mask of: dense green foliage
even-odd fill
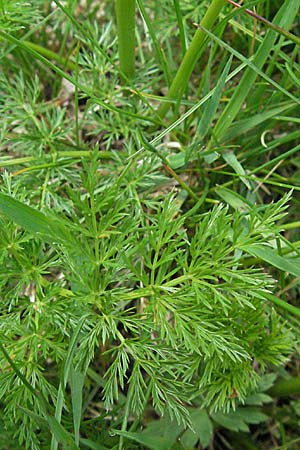
[[[279,445],[297,445],[300,405],[295,399],[276,408],[276,396],[299,392],[299,366],[293,363],[298,353],[300,255],[299,224],[300,157],[299,104],[299,0],[273,1],[245,1],[239,10],[224,1],[131,1],[127,10],[125,1],[47,2],[41,0],[20,4],[0,0],[0,93],[0,169],[0,281],[1,303],[0,353],[1,449],[135,449],[268,448],[274,440]],[[272,439],[257,434],[252,443],[244,434],[257,424],[265,424],[273,413],[275,418]],[[244,8],[249,8],[267,20],[253,19]]]

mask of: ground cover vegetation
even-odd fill
[[[1,317],[0,328],[0,382],[1,422],[0,445],[3,449],[211,449],[300,449],[299,317],[300,242],[299,238],[300,142],[300,106],[299,16],[300,0],[245,0],[239,4],[224,0],[202,0],[30,1],[0,0],[0,123],[0,266]]]

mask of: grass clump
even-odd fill
[[[243,432],[269,419],[264,408],[271,408],[272,397],[286,391],[276,379],[283,374],[298,383],[297,367],[291,363],[297,352],[299,310],[296,301],[300,272],[298,230],[298,192],[299,104],[297,75],[299,71],[296,37],[299,1],[257,2],[255,28],[245,9],[255,6],[249,2],[235,10],[224,1],[200,2],[129,2],[54,2],[50,5],[41,1],[22,5],[17,13],[9,2],[1,5],[1,90],[0,111],[2,126],[1,136],[0,233],[1,262],[0,395],[2,406],[2,448],[59,449],[205,448],[210,444],[219,449],[222,442],[244,446]],[[296,435],[292,420],[286,431],[292,441]],[[266,31],[259,14],[272,24]],[[195,32],[191,23],[202,23]],[[280,433],[269,438],[280,442]],[[289,414],[297,407],[289,402]]]

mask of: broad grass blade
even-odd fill
[[[258,258],[279,269],[282,271],[287,272],[297,277],[300,277],[300,258],[296,258],[294,259],[281,256],[274,250],[270,247],[266,245],[261,244],[257,244],[253,245],[245,245],[240,248],[253,256]]]

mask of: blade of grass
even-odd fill
[[[277,268],[283,271],[291,274],[297,277],[300,277],[300,258],[289,258],[280,256],[275,250],[266,245],[260,244],[255,244],[251,245],[244,245],[239,248],[255,257],[260,259]]]
[[[35,50],[35,51],[39,53],[48,59],[56,61],[59,64],[63,67],[69,70],[74,70],[76,66],[73,62],[63,57],[49,49],[41,46],[35,43],[25,40],[23,40],[24,45]]]
[[[53,155],[43,155],[43,159],[49,160],[49,164],[45,164],[44,166],[49,167],[49,165],[53,166],[60,165],[60,163],[67,162],[70,157],[74,164],[74,159],[90,158],[93,150],[66,150],[62,152],[57,152],[55,155],[55,162],[53,162]],[[0,158],[0,168],[20,165],[28,163],[34,164],[42,159],[34,156],[27,156],[29,157],[12,158],[8,157]],[[113,153],[109,151],[99,151],[99,157],[105,159],[113,159],[114,157]],[[30,170],[31,166],[26,169]],[[40,167],[44,165],[39,165]]]
[[[256,33],[256,34],[251,30],[247,28],[240,23],[235,20],[230,18],[227,22],[232,25],[233,28],[252,38],[252,41],[254,38],[257,43],[262,43],[264,38]],[[278,56],[284,60],[288,64],[290,64],[290,55],[286,53],[280,49],[278,53]],[[299,71],[299,66],[296,61],[293,61],[293,68],[294,68]],[[219,14],[222,19],[226,18],[227,17],[223,14]]]
[[[297,76],[292,70],[289,64],[287,63],[286,62],[285,67],[290,77],[298,88],[300,88],[300,80],[299,75]]]
[[[138,131],[138,135],[141,141],[144,145],[144,148],[155,154],[162,160],[165,171],[170,174],[187,193],[197,202],[199,200],[198,197],[193,191],[177,174],[169,165],[169,164],[166,158],[152,145],[146,141],[146,140],[140,131]]]
[[[268,393],[272,396],[277,397],[285,396],[289,396],[294,394],[298,394],[299,396],[300,390],[300,377],[290,377],[292,378],[284,379],[280,379],[275,382],[273,386],[269,389]]]
[[[82,438],[80,438],[80,443],[85,446],[93,450],[111,450],[109,448],[98,443],[96,443],[88,439]]]
[[[298,146],[294,147],[286,152],[285,152],[274,158],[270,161],[268,161],[265,163],[256,168],[249,172],[249,174],[253,174],[262,170],[277,163],[278,162],[291,156],[296,153],[300,150],[300,143]],[[270,148],[267,149],[270,150]]]
[[[115,6],[116,12],[117,32],[118,38],[119,56],[120,66],[121,72],[125,74],[128,79],[132,79],[134,74],[135,62],[135,0],[116,0]],[[123,78],[123,83],[127,80]]]
[[[199,28],[196,32],[190,45],[186,52],[168,92],[167,97],[171,99],[176,99],[178,104],[179,103],[187,85],[188,81],[197,61],[200,57],[204,49],[204,45],[207,40],[205,32]],[[211,29],[218,17],[221,10],[226,3],[226,0],[212,0],[212,1],[201,22],[201,26],[208,29]],[[158,112],[159,116],[163,119],[171,106],[171,102],[165,102],[159,107]]]
[[[275,139],[267,143],[267,149],[261,142],[261,145],[252,147],[241,153],[241,157],[245,159],[252,158],[254,150],[257,158],[265,154],[267,150],[268,152],[284,145],[287,146],[291,144],[292,148],[286,152],[282,152],[278,157],[277,161],[287,158],[288,155],[292,155],[293,153],[295,139],[298,139],[300,136],[300,130],[298,130],[278,137],[276,135]],[[273,165],[274,158],[262,164],[267,164],[267,168],[268,167]],[[255,172],[257,171],[257,167],[255,167],[251,170]]]
[[[233,139],[247,132],[266,121],[298,105],[293,102],[289,102],[283,105],[268,109],[263,112],[237,122],[230,126],[224,136],[224,141]]]
[[[168,450],[173,446],[174,442],[172,439],[172,441],[163,437],[150,435],[140,432],[132,432],[114,429],[114,433],[118,434],[120,437],[135,441],[145,447],[154,450]]]
[[[71,436],[59,422],[52,416],[48,416],[47,418],[48,422],[53,434],[55,437],[58,443],[62,443],[66,449],[75,450],[79,450],[79,447],[76,445]]]
[[[262,293],[263,297],[267,300],[271,302],[277,306],[283,309],[300,318],[300,309],[284,301],[272,294],[268,293]]]
[[[237,193],[233,191],[222,186],[219,186],[214,188],[214,190],[219,197],[220,197],[228,204],[234,209],[240,211],[247,211],[249,206],[250,206],[249,202],[247,202],[247,200]]]
[[[217,83],[213,94],[209,100],[206,104],[203,110],[202,116],[197,130],[197,135],[199,134],[202,139],[206,136],[207,133],[214,118],[216,112],[219,105],[223,89],[225,85],[229,70],[231,66],[233,56],[231,55],[227,62],[223,71]]]
[[[59,224],[42,213],[24,204],[5,194],[0,193],[0,212],[16,223],[30,232],[39,234],[48,242],[52,242],[65,243],[65,239],[69,234],[66,228]]]
[[[79,97],[78,86],[79,66],[79,60],[80,44],[78,40],[76,47],[76,61],[74,69],[75,73],[75,78],[77,85],[76,87],[75,85],[74,100],[74,104],[75,122],[75,130],[74,128],[76,146],[79,147],[80,145],[79,114]]]
[[[277,37],[278,33],[272,29],[269,29],[262,44],[260,46],[254,57],[253,61],[246,70],[243,76],[235,90],[233,96],[221,115],[215,127],[215,138],[220,141],[240,110],[242,105],[249,93],[258,75],[262,76],[264,75],[261,70],[271,51]],[[293,22],[297,14],[300,4],[300,0],[286,0],[277,13],[274,19],[274,24],[284,28],[289,28]],[[218,42],[225,48],[229,47],[223,42],[208,32],[206,33]],[[239,59],[246,62],[246,58],[239,55]],[[296,98],[286,91],[285,90],[286,95],[289,94],[289,97],[294,99]],[[277,82],[277,88],[281,88]]]
[[[253,62],[255,58],[248,59],[234,49],[223,41],[211,33],[206,29],[206,33],[223,48],[231,53],[248,66],[248,68],[245,73],[246,75],[249,68],[250,72],[249,73],[250,75],[254,74],[253,77],[249,77],[254,81],[258,75],[260,76],[270,84],[286,96],[293,100],[296,104],[300,104],[300,98],[295,96],[280,85],[280,84],[273,80],[268,76]],[[229,106],[236,94],[234,93],[229,103],[223,112],[216,125],[214,131],[215,138],[219,140],[223,136],[227,129],[231,124],[239,111],[237,108],[237,102],[233,105],[232,110]],[[231,112],[235,114],[233,118],[231,116],[227,117],[226,124],[221,127],[221,125],[217,126],[219,123],[227,108],[231,114]],[[246,94],[243,90],[240,95],[243,96],[243,101]],[[237,87],[236,93],[238,89],[239,90],[242,80]],[[240,102],[240,98],[237,100]],[[245,75],[244,75],[242,79],[243,80]],[[222,134],[220,131],[221,128]]]
[[[251,185],[247,178],[245,177],[246,173],[243,167],[239,161],[238,160],[236,154],[231,151],[227,151],[222,154],[223,159],[226,161],[228,165],[232,167],[241,180],[250,191],[251,189]]]

